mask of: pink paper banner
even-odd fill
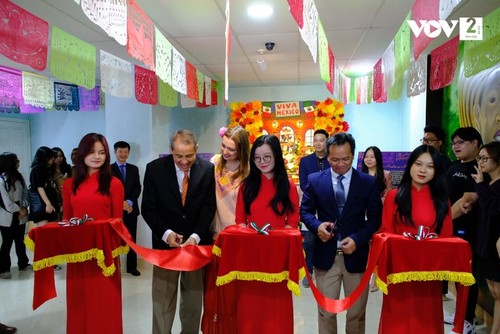
[[[146,13],[144,13],[134,0],[128,0],[128,6],[127,35],[128,40],[127,45],[127,51],[129,55],[143,62],[150,69],[154,71],[155,70],[154,57],[154,26],[152,22],[149,18]]]
[[[376,102],[385,102],[387,101],[387,97],[384,85],[384,75],[382,71],[382,59],[379,59],[379,60],[375,65],[373,69],[373,100]]]
[[[303,28],[303,0],[288,0],[289,8],[290,13],[297,23],[299,27],[299,28]]]
[[[45,70],[47,63],[48,37],[48,23],[18,6],[8,1],[2,0],[0,3],[0,53],[15,62],[29,66],[36,70],[41,71]]]
[[[446,43],[435,49],[431,52],[430,81],[430,90],[436,90],[448,86],[454,79],[457,67],[458,55],[459,36],[457,36]]]
[[[415,0],[412,11],[411,19],[417,23],[420,27],[420,20],[439,20],[439,0]],[[432,39],[429,37],[422,31],[418,37],[412,32],[413,39],[413,43],[414,59],[418,59],[420,54],[428,47]]]
[[[186,61],[186,70],[187,92],[187,97],[193,100],[198,101],[199,96],[197,78],[196,69],[190,62]]]
[[[155,72],[149,70],[136,65],[135,66],[135,93],[137,101],[147,104],[156,105],[158,102],[158,83],[157,78]]]

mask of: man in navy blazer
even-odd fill
[[[119,141],[114,144],[114,150],[116,161],[115,163],[111,164],[112,174],[121,180],[125,191],[125,197],[123,205],[123,220],[125,225],[129,231],[134,242],[136,242],[137,228],[137,218],[140,213],[138,201],[141,191],[141,186],[138,167],[127,162],[130,151],[130,144],[124,141]],[[134,276],[140,276],[140,273],[137,269],[137,255],[131,248],[127,256],[126,268],[127,272]]]
[[[196,136],[190,130],[181,130],[174,133],[171,137],[170,146],[172,154],[155,160],[149,163],[146,168],[142,201],[142,215],[152,231],[152,241],[154,249],[171,249],[188,245],[208,245],[212,243],[212,239],[209,229],[215,214],[216,207],[214,165],[208,161],[196,158],[197,146]],[[199,333],[202,307],[203,289],[203,268],[193,271],[177,271],[154,266],[152,284],[153,312],[153,334],[171,333],[173,323],[176,311],[177,293],[180,278],[181,289],[180,294],[180,317],[183,333]]]
[[[375,177],[361,173],[352,168],[355,148],[355,141],[351,134],[337,133],[328,139],[326,146],[328,162],[331,168],[309,175],[302,199],[301,210],[301,218],[311,232],[316,234],[313,259],[316,284],[321,292],[328,298],[339,299],[342,284],[347,297],[359,284],[367,264],[370,239],[381,223],[382,202]],[[368,289],[367,287],[361,297],[347,312],[345,333],[350,334],[365,333],[365,318]],[[318,307],[318,326],[320,334],[337,333],[337,316]]]
[[[314,152],[302,158],[301,159],[299,165],[299,178],[301,191],[303,192],[307,183],[307,178],[310,174],[321,171],[329,167],[326,156],[326,142],[329,136],[325,129],[318,129],[314,131],[313,142]],[[312,276],[313,272],[314,241],[315,235],[307,229],[304,223],[301,227],[301,232],[304,238],[303,247],[305,253],[307,269]],[[306,275],[303,280],[302,283],[304,287],[309,288],[310,286]]]

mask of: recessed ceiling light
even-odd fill
[[[268,4],[262,3],[258,3],[256,4],[251,5],[247,8],[247,12],[250,17],[256,19],[266,19],[270,17],[273,14],[274,10],[272,6]]]

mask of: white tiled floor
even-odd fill
[[[11,269],[13,279],[7,280],[0,279],[0,322],[17,327],[19,334],[65,334],[66,324],[65,291],[65,270],[64,265],[62,270],[55,273],[58,297],[47,302],[35,311],[32,310],[33,282],[33,272],[19,272],[16,266]],[[123,287],[123,321],[125,334],[146,334],[151,333],[151,281],[152,265],[139,260],[139,269],[142,274],[139,278],[126,273],[122,273]],[[295,319],[295,334],[310,334],[317,333],[317,311],[316,304],[310,289],[301,288],[301,297],[294,297]],[[367,334],[377,333],[382,299],[382,293],[378,291],[369,295],[367,310]],[[345,311],[339,315],[339,333],[344,333]],[[451,310],[454,306],[454,301],[444,302],[446,310]],[[181,328],[177,320],[174,324],[173,333],[179,333]],[[443,332],[446,334],[451,330],[451,326],[445,325]],[[488,333],[487,328],[481,328],[477,333]],[[12,254],[13,263],[16,263],[16,256]]]

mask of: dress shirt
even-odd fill
[[[352,175],[352,167],[349,171],[344,174],[343,173],[344,179],[343,178],[342,183],[344,187],[345,194],[345,198],[347,199],[349,191],[350,184]],[[337,177],[341,174],[336,173],[332,168],[331,173],[332,186],[335,193],[335,191],[338,180]]]
[[[182,186],[184,175],[184,171],[179,168],[175,163],[174,166],[175,164],[176,175],[179,187],[179,192],[182,193]],[[167,242],[167,239],[169,235],[173,232],[170,228],[164,234],[162,238],[163,241]],[[191,234],[191,235],[195,240],[197,245],[199,243],[201,239],[196,233]],[[188,172],[188,177],[190,177],[190,169]],[[182,240],[185,242],[187,239]]]
[[[116,163],[121,174],[122,174],[123,180],[125,183],[126,173],[126,163],[122,164],[119,164],[117,161]],[[130,207],[133,207],[133,202],[131,200],[127,199],[125,199]],[[121,167],[122,169],[122,165],[125,171],[123,174]],[[125,177],[124,175],[125,173]]]

